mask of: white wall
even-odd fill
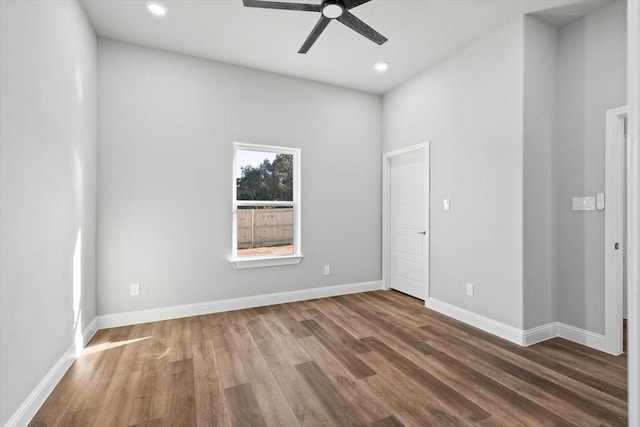
[[[381,97],[316,83],[107,40],[99,40],[98,70],[99,115],[98,284],[98,314],[114,313],[380,279],[381,236]],[[231,253],[232,141],[298,147],[302,149],[302,241],[305,258],[300,265],[235,271],[227,260]],[[129,283],[141,283],[140,297],[129,297]],[[323,276],[323,264],[331,264],[332,276]]]
[[[626,104],[626,2],[615,1],[560,29],[559,35],[559,58],[557,168],[558,190],[557,210],[558,226],[558,321],[597,333],[604,333],[604,215],[603,211],[587,212],[572,212],[571,207],[571,197],[593,195],[604,191],[605,110]]]
[[[522,258],[523,232],[522,217],[523,195],[523,102],[523,21],[518,19],[478,40],[468,47],[422,73],[384,96],[383,152],[431,140],[431,270],[430,281],[432,297],[518,328],[522,328]],[[475,296],[471,298],[465,295],[466,282],[475,284]],[[442,208],[443,199],[451,199],[451,210],[446,212]]]
[[[530,16],[493,32],[384,96],[384,152],[430,139],[432,148],[431,247],[431,294],[435,298],[518,328],[530,329],[556,320],[597,333],[604,333],[604,216],[602,212],[571,212],[571,197],[604,192],[604,110],[625,104],[626,79],[625,2],[617,0],[558,30]],[[464,295],[464,283],[476,283],[476,294],[472,299]],[[451,198],[451,212],[442,211],[442,199]]]
[[[4,425],[46,374],[71,346],[75,338],[73,312],[79,308],[81,318],[76,330],[82,331],[95,316],[95,218],[96,170],[96,38],[80,6],[76,1],[35,2],[2,0],[0,4],[0,355],[0,424]],[[75,246],[81,229],[81,250]],[[74,288],[74,253],[76,253],[76,279]]]
[[[524,189],[523,220],[524,242],[523,250],[524,322],[524,329],[528,329],[555,321],[556,279],[556,176],[555,165],[557,69],[557,55],[558,33],[557,29],[533,17],[524,16],[524,138],[523,142],[524,158]]]

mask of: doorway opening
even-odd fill
[[[382,271],[383,284],[386,289],[394,289],[425,301],[429,296],[429,141],[403,149],[385,153],[383,157],[383,249]]]
[[[611,354],[618,355],[623,353],[625,305],[626,269],[625,218],[626,202],[626,138],[627,106],[606,110],[605,174],[605,194],[606,198],[605,217],[605,351]]]

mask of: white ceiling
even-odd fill
[[[323,82],[379,94],[384,93],[460,48],[481,35],[522,14],[538,12],[553,24],[563,23],[610,0],[373,0],[350,11],[390,40],[380,47],[334,20],[306,55],[296,53],[321,15],[314,12],[245,8],[240,0],[160,0],[170,10],[166,17],[155,18],[146,11],[143,0],[82,0],[83,5],[98,34],[104,37],[302,78]],[[372,68],[377,61],[387,61],[392,65],[386,73],[380,74]],[[317,4],[321,0],[298,1]]]

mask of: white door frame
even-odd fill
[[[627,1],[627,8],[628,31],[627,40],[627,90],[628,94],[627,99],[629,109],[627,135],[627,254],[629,262],[627,264],[628,300],[628,401],[629,427],[640,427],[640,261],[640,195],[640,1]]]
[[[424,279],[425,293],[424,291],[425,302],[429,297],[429,263],[430,255],[429,251],[430,233],[429,219],[430,201],[430,177],[429,173],[430,163],[430,141],[425,142],[401,149],[384,153],[382,161],[383,178],[382,219],[382,281],[384,289],[390,289],[390,253],[389,249],[390,245],[390,185],[391,181],[390,176],[390,166],[392,158],[400,155],[419,150],[424,150],[424,174],[426,182],[424,184],[424,199],[427,205],[425,211],[425,216],[424,220],[427,242],[425,246],[425,260],[424,267],[427,274],[423,274]]]
[[[627,106],[606,110],[605,174],[605,265],[605,351],[616,356],[623,352],[623,261],[625,256],[623,212],[624,206],[626,147],[624,142],[625,122],[628,111]]]

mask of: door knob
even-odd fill
[[[418,232],[418,234],[426,235],[426,231],[421,231],[423,232]]]

